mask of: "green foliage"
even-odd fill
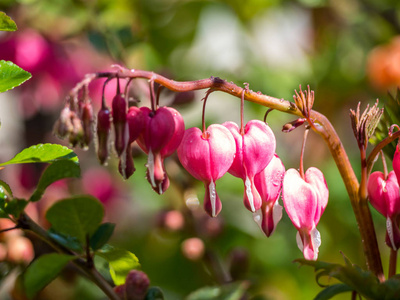
[[[56,203],[51,207],[48,210],[46,214],[46,218],[52,226],[53,230],[67,236],[76,237],[79,242],[85,244],[87,235],[91,236],[98,228],[103,218],[104,213],[104,209],[101,203],[95,198],[91,196],[76,196],[71,198],[62,200]]]
[[[248,282],[236,282],[222,286],[210,287],[205,287],[191,293],[186,299],[187,300],[238,300],[242,299],[245,294],[249,284]]]
[[[125,283],[126,277],[131,270],[140,268],[140,264],[138,258],[131,252],[124,249],[120,249],[107,245],[104,246],[104,247],[96,252],[96,254],[104,259],[108,262],[111,276],[113,280],[115,285],[120,285]]]
[[[90,246],[93,250],[97,250],[99,249],[106,244],[111,237],[113,233],[115,228],[115,224],[106,222],[100,225],[96,231],[91,237],[90,240]]]
[[[54,162],[60,160],[65,160],[65,159],[73,161],[77,163],[78,159],[77,155],[70,149],[64,146],[56,144],[40,144],[29,147],[23,150],[10,160],[6,162],[0,164],[2,166],[13,164],[30,163],[47,163]]]
[[[60,160],[56,161],[47,167],[43,173],[37,186],[33,194],[31,195],[30,200],[34,202],[40,200],[47,187],[51,184],[61,179],[68,178],[76,178],[80,177],[80,166],[73,161],[69,160]]]
[[[54,253],[43,255],[37,259],[29,266],[24,274],[23,279],[25,291],[28,298],[32,299],[36,294],[53,280],[57,277],[57,276],[68,262],[75,258],[74,256]]]
[[[316,261],[310,261],[303,259],[294,260],[302,265],[306,265],[314,267],[316,274],[316,279],[318,284],[325,289],[317,295],[315,299],[322,300],[330,299],[337,294],[349,291],[355,291],[362,296],[370,299],[383,300],[381,299],[390,300],[399,299],[400,293],[400,276],[394,276],[388,280],[382,283],[380,283],[377,277],[373,275],[370,271],[366,271],[353,264],[344,255],[345,265]],[[328,275],[329,278],[336,278],[343,283],[327,286],[320,283],[320,278]]]
[[[4,92],[20,85],[27,80],[31,78],[31,74],[9,61],[0,60],[0,93]]]
[[[48,232],[49,236],[55,241],[59,244],[67,248],[76,252],[81,253],[83,252],[83,248],[82,243],[76,238],[77,237],[64,235],[58,232],[53,229],[49,229]]]
[[[17,29],[17,27],[14,21],[8,16],[3,12],[0,11],[0,31],[16,31]]]

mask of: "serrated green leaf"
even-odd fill
[[[340,293],[342,293],[352,291],[352,289],[348,286],[345,284],[333,284],[335,285],[328,286],[315,297],[314,300],[325,300],[330,299],[336,295]]]
[[[104,213],[104,209],[100,201],[91,196],[83,195],[61,200],[49,208],[46,214],[46,218],[50,223],[55,231],[60,233],[66,236],[75,237],[84,245],[86,241],[86,235],[91,236],[96,230],[102,221]]]
[[[100,225],[99,227],[90,239],[90,245],[93,250],[97,250],[99,249],[106,244],[111,237],[113,233],[115,228],[115,224],[106,222]]]
[[[0,164],[2,166],[13,164],[30,163],[45,163],[54,162],[58,160],[70,160],[78,163],[78,158],[76,154],[70,149],[64,146],[56,144],[40,144],[29,147],[23,150],[10,160],[6,162]]]
[[[79,165],[72,161],[68,160],[60,160],[54,162],[45,169],[33,194],[32,195],[29,200],[33,202],[40,200],[47,187],[51,184],[59,180],[66,178],[80,178],[80,169]]]
[[[67,248],[80,253],[83,252],[83,245],[79,242],[77,238],[69,236],[66,236],[54,231],[51,227],[48,231],[49,236],[59,244]]]
[[[13,20],[7,15],[3,12],[0,12],[0,31],[15,31],[17,30],[17,26]]]
[[[31,74],[13,63],[9,61],[0,60],[0,93],[1,93],[14,88],[22,84],[23,83],[27,80],[31,78]]]
[[[37,293],[57,277],[57,276],[62,270],[68,262],[75,258],[74,256],[55,253],[43,255],[34,261],[27,269],[24,275],[23,281],[26,294],[30,299],[34,297]]]
[[[111,276],[113,280],[115,285],[120,285],[125,283],[126,277],[131,270],[140,268],[140,264],[138,258],[134,254],[127,250],[123,249],[115,248],[107,245],[96,252],[96,256],[97,255],[103,258],[108,262]]]

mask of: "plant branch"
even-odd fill
[[[42,240],[52,247],[56,252],[64,254],[72,255],[78,257],[72,261],[72,263],[90,279],[94,283],[106,294],[109,299],[114,300],[121,300],[109,284],[94,267],[88,267],[86,262],[84,259],[80,258],[72,251],[57,243],[50,237],[46,230],[33,221],[27,214],[23,213],[18,220],[18,227],[22,229],[30,231],[34,233]]]
[[[313,120],[313,124],[312,129],[316,132],[323,138],[327,145],[337,166],[346,188],[353,208],[360,232],[367,266],[377,277],[382,278],[383,272],[378,246],[370,212],[367,204],[366,199],[360,200],[359,193],[359,183],[357,178],[351,165],[346,152],[333,126],[325,116],[314,110],[310,110],[309,114],[309,118]],[[88,78],[113,78],[117,77],[122,78],[142,78],[154,81],[173,91],[182,92],[206,89],[211,89],[214,91],[222,91],[238,98],[241,98],[244,89],[231,82],[215,77],[193,81],[174,81],[153,72],[123,68],[119,66],[115,66],[117,71],[111,72],[106,72],[88,75]],[[297,107],[295,103],[262,94],[261,92],[255,92],[251,90],[247,90],[244,94],[244,99],[251,102],[297,116],[303,117],[302,113]]]

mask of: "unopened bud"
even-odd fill
[[[292,131],[298,127],[302,125],[303,125],[306,120],[305,118],[300,118],[293,121],[287,123],[283,126],[282,131],[283,132],[287,133]]]
[[[98,148],[97,153],[100,163],[103,164],[105,163],[108,157],[109,153],[109,146],[108,142],[110,133],[111,125],[111,114],[110,110],[106,107],[104,107],[98,112],[97,123]]]
[[[131,271],[130,271],[126,278],[125,287],[125,295],[127,300],[141,300],[145,299],[150,283],[150,281],[148,277],[144,272],[137,270],[133,270]]]
[[[74,147],[79,144],[82,145],[83,145],[83,139],[84,133],[83,129],[82,122],[78,116],[73,112],[71,116],[73,128],[72,132],[70,132],[69,136],[69,140],[70,144]]]
[[[125,148],[127,143],[125,135],[126,125],[127,103],[123,95],[119,93],[113,98],[112,105],[112,111],[113,121],[115,132],[115,148],[118,155],[120,157]]]
[[[87,102],[83,106],[82,110],[82,114],[83,134],[84,134],[83,139],[83,143],[86,148],[90,143],[93,137],[93,128],[92,130],[93,122],[93,108],[91,104]]]
[[[144,116],[142,112],[138,107],[133,106],[129,108],[126,118],[127,124],[128,122],[129,134],[129,144],[135,141],[143,131],[145,125],[145,121]]]
[[[129,144],[126,148],[126,149],[122,154],[120,157],[119,162],[118,168],[120,173],[124,179],[128,179],[133,174],[136,169],[135,170],[134,163],[132,153],[131,144]]]
[[[73,130],[73,125],[71,121],[71,111],[68,105],[62,109],[62,110],[59,118],[55,124],[54,129],[54,133],[61,138],[64,138],[68,136]]]

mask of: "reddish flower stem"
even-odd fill
[[[301,151],[300,161],[300,165],[299,172],[302,179],[304,179],[304,171],[303,160],[305,148],[307,138],[308,134],[310,128],[309,127],[305,130],[304,134],[302,146]]]
[[[309,118],[313,120],[312,129],[316,132],[323,138],[327,145],[337,166],[346,187],[358,225],[360,233],[367,266],[380,280],[384,279],[382,264],[376,238],[376,235],[366,197],[360,197],[360,195],[364,195],[364,191],[359,191],[360,185],[349,160],[346,152],[333,126],[325,116],[311,109]],[[241,98],[244,89],[231,82],[226,81],[216,77],[194,81],[178,82],[152,72],[140,70],[128,69],[120,67],[114,72],[96,73],[97,78],[103,77],[138,78],[144,78],[153,80],[163,86],[173,91],[181,92],[198,90],[203,89],[211,89],[214,91],[221,91],[236,97]],[[303,117],[302,113],[297,109],[296,105],[292,102],[265,95],[259,92],[248,90],[244,95],[245,100],[287,113]],[[364,158],[363,160],[368,166],[371,161]],[[364,167],[364,179],[368,168]],[[398,133],[396,132],[392,137]]]
[[[398,251],[391,248],[390,247],[391,252],[390,253],[389,265],[388,278],[389,278],[395,275],[396,274],[397,256]]]

